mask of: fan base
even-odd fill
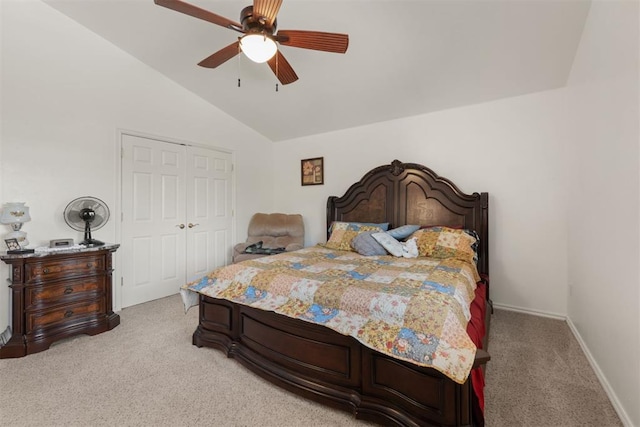
[[[94,247],[103,246],[105,243],[101,241],[93,239],[86,239],[78,244],[83,245],[87,247]]]

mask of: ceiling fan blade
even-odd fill
[[[201,19],[236,31],[243,32],[242,25],[236,22],[216,14],[180,0],[154,0],[155,4]]]
[[[269,60],[268,63],[270,67],[280,82],[284,85],[292,83],[299,79],[292,67],[280,52],[281,51],[277,51],[276,55]]]
[[[254,17],[259,17],[261,16],[265,18],[265,25],[268,27],[272,27],[282,3],[282,0],[253,0],[253,13]]]
[[[223,48],[198,63],[198,65],[203,67],[210,68],[215,68],[237,55],[240,53],[239,41],[237,41]]]
[[[337,53],[345,53],[348,47],[349,37],[347,34],[332,33],[314,31],[292,30],[280,30],[274,38],[281,44],[288,46]]]

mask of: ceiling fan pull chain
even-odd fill
[[[241,54],[241,48],[239,44],[238,47],[238,88],[242,87],[241,86],[241,57],[240,52]]]

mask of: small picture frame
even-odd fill
[[[301,160],[301,186],[314,185],[324,185],[324,172],[323,157],[318,157],[314,158],[305,159]]]
[[[6,247],[7,245],[8,250],[12,251],[19,250],[21,249],[20,244],[19,244],[17,239],[13,238],[9,238],[11,239],[5,239]]]

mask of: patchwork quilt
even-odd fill
[[[391,256],[361,256],[355,252],[329,249],[319,245],[297,251],[268,256],[223,267],[183,287],[183,295],[195,292],[216,298],[228,300],[325,326],[345,335],[352,336],[364,345],[395,358],[436,369],[461,385],[465,382],[473,364],[476,348],[465,331],[470,317],[470,306],[479,276],[474,264],[457,259],[409,258],[398,258]]]

